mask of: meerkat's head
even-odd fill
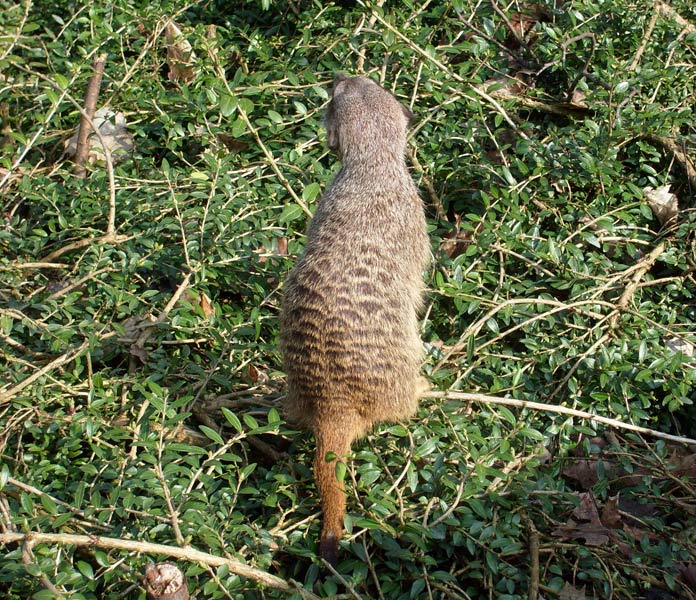
[[[327,140],[330,149],[337,152],[344,164],[357,163],[380,163],[395,158],[402,159],[406,145],[406,129],[414,114],[397,101],[395,97],[372,80],[365,77],[356,77],[350,78],[344,75],[338,75],[335,80],[326,117]]]

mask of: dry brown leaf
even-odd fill
[[[585,586],[579,589],[575,588],[571,584],[566,582],[563,588],[560,592],[559,597],[560,600],[587,600],[585,593]]]
[[[167,47],[167,63],[169,68],[168,79],[174,82],[191,82],[195,77],[194,68],[196,57],[192,47],[179,28],[172,20],[165,26],[165,32]]]
[[[594,497],[592,493],[587,492],[580,495],[580,504],[572,512],[573,519],[555,529],[553,535],[566,539],[583,539],[588,546],[600,546],[608,543],[610,532],[601,522]]]
[[[583,521],[588,521],[594,523],[600,523],[599,514],[594,496],[591,492],[588,492],[580,494],[580,505],[573,510],[572,515],[576,518]]]
[[[274,256],[288,256],[288,241],[287,237],[282,236],[275,239],[276,250],[269,250],[263,244],[259,250],[259,263],[263,264],[269,259],[273,260]]]
[[[452,259],[464,253],[472,241],[470,232],[463,231],[455,229],[445,234],[441,244],[441,248],[444,253]]]
[[[644,197],[646,198],[651,209],[662,225],[664,225],[677,217],[679,210],[677,196],[670,192],[670,184],[656,188],[649,187],[643,188]]]
[[[235,154],[243,151],[248,148],[249,144],[247,142],[236,139],[233,135],[224,133],[218,133],[217,138],[227,149],[231,154]]]
[[[255,366],[253,364],[249,364],[247,371],[247,378],[251,384],[265,384],[268,380],[268,376],[265,371],[259,369]]]
[[[587,108],[587,105],[585,101],[586,95],[584,92],[576,88],[573,91],[570,100],[570,104],[575,107],[583,108]]]
[[[288,238],[284,236],[277,238],[277,254],[281,256],[288,256]]]
[[[688,477],[693,479],[696,478],[696,454],[690,454],[683,456],[677,456],[674,454],[669,457],[668,462],[674,465],[673,474],[678,477]]]
[[[196,305],[200,307],[206,319],[210,319],[215,313],[211,300],[205,292],[199,292],[188,288],[184,294],[183,298],[192,305]]]
[[[604,526],[614,529],[622,528],[622,518],[619,511],[619,496],[617,495],[609,498],[602,510],[601,521]]]
[[[691,590],[696,590],[696,564],[691,564],[684,566],[680,569],[682,578],[684,582],[688,585]]]
[[[597,460],[580,459],[570,461],[568,465],[563,469],[562,474],[566,477],[578,481],[582,489],[587,490],[591,489],[598,480],[597,469]]]
[[[471,244],[482,227],[482,223],[478,224],[473,231],[463,230],[461,226],[461,215],[455,215],[454,229],[444,234],[440,247],[442,252],[453,259],[464,253]]]

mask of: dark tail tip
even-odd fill
[[[334,569],[337,565],[338,559],[338,549],[339,541],[334,532],[329,532],[321,536],[320,545],[320,556],[330,564]]]

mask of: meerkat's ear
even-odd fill
[[[332,99],[336,96],[336,94],[340,92],[339,88],[341,87],[341,84],[349,79],[345,74],[339,73],[334,79],[333,84],[330,95]]]
[[[338,128],[336,124],[332,121],[328,120],[326,124],[327,136],[327,145],[329,149],[335,152],[339,152],[339,137]]]

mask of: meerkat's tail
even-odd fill
[[[343,522],[346,505],[344,482],[336,477],[336,461],[344,461],[353,441],[360,434],[359,425],[342,415],[334,419],[322,419],[319,427],[315,430],[316,446],[316,455],[314,461],[315,477],[320,495],[323,514],[323,522],[320,543],[320,555],[334,567],[337,563],[339,542],[343,529]]]

